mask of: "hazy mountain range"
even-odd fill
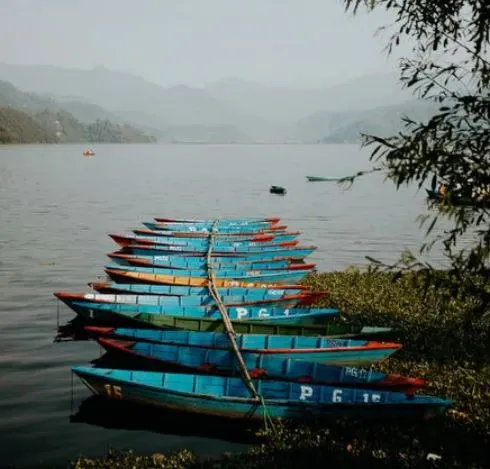
[[[423,102],[413,102],[413,97],[398,84],[396,73],[366,76],[332,87],[313,89],[299,89],[271,86],[235,79],[228,79],[210,84],[204,88],[195,88],[183,85],[164,87],[147,81],[140,77],[99,67],[91,70],[77,70],[50,66],[12,65],[0,62],[0,79],[9,82],[21,90],[29,93],[29,98],[18,103],[19,109],[34,107],[41,110],[50,101],[52,106],[62,107],[80,121],[87,123],[96,119],[104,119],[116,123],[129,123],[166,141],[244,142],[280,142],[357,141],[359,130],[368,129],[372,126],[382,132],[396,132],[402,112],[417,111],[416,117],[425,118],[432,108]]]

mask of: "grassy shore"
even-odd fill
[[[321,427],[285,424],[275,425],[275,432],[263,432],[261,443],[253,446],[245,453],[223,456],[210,460],[200,460],[193,454],[185,450],[175,454],[140,456],[130,453],[114,453],[102,459],[77,459],[72,465],[78,469],[117,468],[121,469],[160,468],[207,468],[211,469],[232,468],[291,468],[338,467],[343,469],[372,467],[389,468],[447,467],[456,468],[490,468],[490,327],[483,321],[469,323],[467,314],[480,301],[474,294],[462,293],[456,295],[442,286],[426,286],[423,280],[414,274],[408,274],[396,279],[387,273],[361,273],[353,268],[347,271],[309,275],[306,282],[317,290],[330,289],[331,295],[321,304],[339,308],[349,320],[364,324],[393,326],[397,328],[403,348],[388,360],[377,367],[383,370],[427,379],[427,385],[423,393],[443,396],[454,400],[454,407],[439,419],[419,422],[357,422],[350,420],[337,420]]]

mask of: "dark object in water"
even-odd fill
[[[428,199],[433,200],[439,202],[447,202],[451,205],[456,206],[471,206],[484,208],[490,206],[490,201],[488,198],[479,200],[471,197],[465,197],[457,193],[449,194],[445,196],[434,190],[425,189],[427,194]]]
[[[270,193],[276,194],[285,195],[287,191],[286,190],[284,187],[278,186],[274,186],[274,185],[270,187]]]

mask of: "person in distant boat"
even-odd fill
[[[445,184],[442,181],[439,185],[438,192],[441,197],[443,197],[445,196],[447,192],[447,188]]]

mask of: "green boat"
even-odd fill
[[[384,327],[356,326],[338,322],[320,325],[266,324],[250,321],[232,321],[234,332],[242,334],[294,335],[307,336],[321,336],[341,338],[357,338],[385,340],[393,338],[393,329]],[[206,332],[227,332],[222,319],[198,318],[190,318],[144,313],[136,313],[121,311],[113,311],[107,310],[98,314],[93,318],[102,322],[123,323],[145,327]]]
[[[322,177],[310,176],[306,176],[307,180],[311,182],[330,181],[339,181],[345,178],[346,177]]]

